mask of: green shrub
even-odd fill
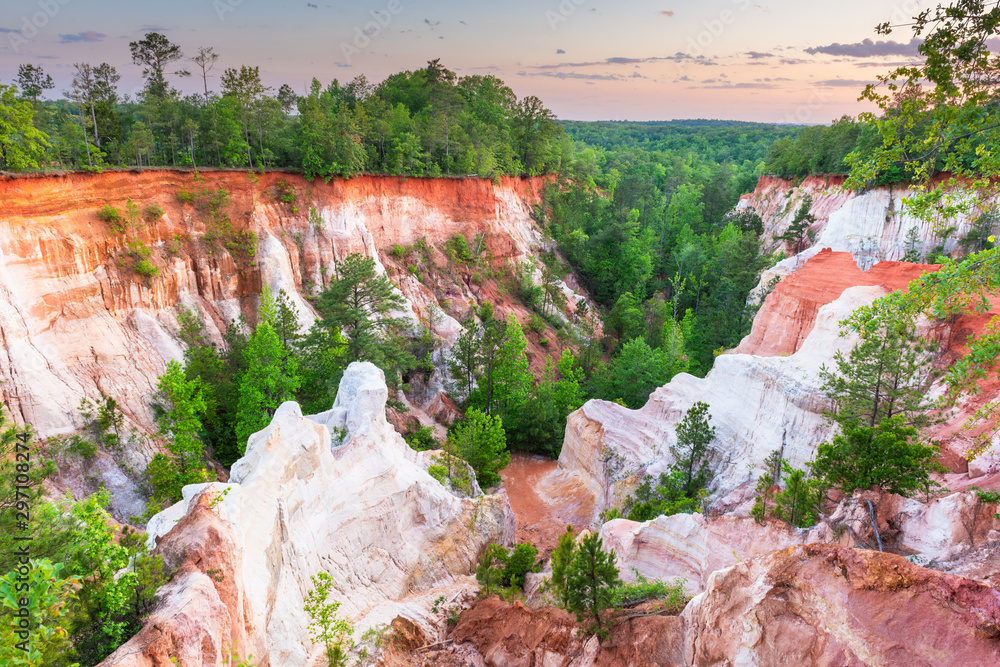
[[[535,561],[539,550],[529,543],[520,543],[508,554],[501,579],[502,583],[509,586],[523,588],[527,573],[537,571],[540,564]]]
[[[1000,493],[996,490],[982,490],[975,487],[970,487],[970,490],[974,490],[980,502],[991,504],[1000,504]]]
[[[152,256],[152,250],[139,241],[135,240],[129,243],[127,247],[132,256],[137,260],[148,259]]]
[[[628,606],[649,600],[656,600],[663,601],[666,606],[664,611],[669,614],[679,614],[691,598],[685,592],[686,579],[679,577],[670,582],[658,579],[650,580],[639,573],[636,569],[632,567],[632,571],[636,578],[633,582],[623,584],[612,591],[611,601],[614,606],[619,607]]]
[[[538,550],[529,543],[519,543],[509,552],[503,546],[496,544],[488,545],[477,567],[476,574],[477,579],[484,588],[485,595],[489,595],[492,588],[506,586],[513,588],[524,588],[526,573],[540,570],[540,563],[536,561]]]
[[[143,209],[143,219],[147,222],[153,222],[162,218],[165,212],[162,208],[154,204],[150,204]]]
[[[137,262],[134,266],[134,270],[141,275],[148,278],[155,278],[160,274],[159,269],[148,260],[144,259]]]
[[[406,257],[407,252],[403,245],[396,243],[390,252],[390,254],[399,259]]]
[[[108,204],[107,204],[97,211],[97,217],[110,226],[112,233],[119,234],[124,233],[127,223],[126,215],[120,210]]]
[[[532,315],[528,325],[529,330],[530,330],[537,334],[542,334],[546,328],[546,320],[537,313]]]
[[[474,257],[470,249],[467,239],[462,234],[456,234],[451,237],[447,243],[447,247],[451,254],[454,258],[463,262],[473,261]]]
[[[448,471],[446,466],[438,464],[430,465],[427,470],[432,477],[444,486],[447,486]]]
[[[282,179],[277,182],[273,188],[272,193],[273,198],[284,203],[294,205],[297,199],[297,194],[295,188],[285,180]]]
[[[125,219],[123,213],[118,209],[106,203],[102,208],[97,211],[97,215],[100,220],[112,224],[119,224],[123,223]]]
[[[412,429],[403,436],[407,444],[413,449],[417,451],[425,451],[439,449],[441,445],[434,437],[432,427],[422,426]]]

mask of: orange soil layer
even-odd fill
[[[572,525],[576,532],[589,527],[593,499],[591,494],[581,493],[575,484],[555,474],[559,462],[516,451],[512,456],[510,465],[500,473],[517,522],[517,542],[530,542],[545,556],[555,548],[560,534],[565,531],[567,524]]]

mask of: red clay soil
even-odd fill
[[[938,270],[939,266],[896,262],[880,262],[866,272],[858,268],[851,254],[824,249],[806,262],[800,270],[784,278],[767,298],[755,321],[752,333],[737,349],[738,353],[770,357],[786,355],[797,351],[814,326],[819,308],[837,299],[846,289],[856,286],[881,286],[890,291],[905,288],[910,282],[926,272]]]
[[[556,474],[559,462],[521,452],[514,452],[512,456],[510,465],[500,473],[517,521],[517,542],[529,542],[539,549],[540,554],[546,556],[555,548],[560,534],[565,531],[567,524],[573,525],[575,532],[588,527],[592,509],[589,504],[581,502],[581,498],[590,498],[590,494],[578,493],[576,487]]]
[[[588,638],[576,630],[575,618],[563,610],[550,607],[535,610],[517,605],[510,605],[495,596],[478,602],[462,615],[451,637],[456,644],[469,643],[486,659],[487,664],[523,667],[534,665],[565,664],[570,660],[580,660],[597,646],[588,646]],[[684,625],[680,617],[651,615],[634,618],[621,617],[615,622],[609,639],[593,652],[591,664],[597,666],[654,665],[666,667],[684,664]]]

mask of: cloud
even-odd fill
[[[624,79],[621,75],[611,74],[604,75],[602,74],[585,74],[573,72],[563,72],[543,71],[541,72],[517,72],[518,76],[529,77],[536,77],[541,76],[565,80],[604,81],[619,81]]]
[[[557,49],[556,54],[558,55],[565,54],[566,52],[565,50],[561,49]]]
[[[635,65],[662,62],[688,62],[701,65],[715,65],[716,63],[703,56],[696,57],[680,52],[678,52],[670,56],[659,56],[639,58],[621,57],[612,57],[597,61],[571,62],[530,66],[530,69],[543,70],[553,70],[567,68],[575,68],[624,65]]]
[[[432,21],[429,19],[425,18],[423,22],[432,28],[433,28],[437,26],[442,22],[439,21]]]
[[[307,3],[307,5],[306,6],[310,8],[317,9],[319,8],[317,4],[313,3]]]
[[[888,68],[910,66],[914,65],[912,61],[879,61],[873,62],[869,61],[853,62],[853,66],[860,68],[871,68],[875,67],[880,68]]]
[[[817,87],[840,87],[863,88],[869,84],[875,82],[868,80],[840,79],[832,79],[828,80],[813,82],[813,85]]]
[[[16,29],[11,29],[3,27],[0,27],[0,34],[7,33],[18,33],[21,31]]]
[[[675,11],[671,10],[662,10],[658,13],[665,16],[672,17],[675,15]]]
[[[768,90],[780,88],[775,83],[760,82],[743,82],[735,83],[724,81],[724,80],[716,82],[712,80],[706,80],[710,85],[689,86],[689,89],[749,89]]]
[[[755,60],[773,57],[775,55],[771,53],[766,53],[754,51],[750,51],[745,54],[746,55],[753,60]]]
[[[83,42],[102,42],[106,36],[105,34],[93,31],[87,31],[74,34],[59,34],[61,44],[69,44]]]
[[[828,45],[808,48],[803,50],[811,55],[822,54],[844,56],[855,58],[866,58],[888,56],[918,56],[918,48],[922,41],[915,38],[908,43],[896,42],[891,40],[875,42],[867,38],[860,43],[848,44],[835,43]]]

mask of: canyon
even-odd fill
[[[471,309],[487,301],[525,321],[529,313],[500,290],[495,272],[551,249],[534,219],[545,179],[425,179],[363,176],[346,181],[308,182],[293,174],[161,171],[0,179],[4,213],[0,223],[0,393],[17,420],[33,424],[42,437],[70,433],[79,427],[79,399],[115,396],[135,433],[120,462],[102,452],[83,469],[62,471],[55,487],[83,494],[102,482],[112,490],[115,517],[140,515],[143,498],[128,469],[140,470],[158,449],[150,397],[168,361],[182,357],[177,318],[181,306],[201,314],[215,340],[239,316],[253,320],[262,286],[291,295],[306,326],[315,315],[307,299],[351,252],[372,256],[408,301],[407,318],[429,329],[437,342],[436,368],[426,385],[393,397],[376,366],[351,364],[330,411],[306,416],[294,402],[282,405],[267,428],[254,435],[226,481],[185,487],[183,500],[150,519],[147,541],[174,572],[145,628],[101,664],[110,666],[225,665],[234,656],[264,667],[319,664],[321,648],[310,640],[302,601],[319,571],[331,575],[335,598],[360,635],[368,630],[397,638],[381,658],[390,667],[421,664],[530,665],[894,665],[991,664],[1000,661],[1000,518],[968,486],[1000,490],[1000,459],[988,453],[968,463],[962,422],[980,406],[1000,396],[1000,383],[987,383],[935,431],[948,473],[938,478],[953,492],[919,500],[866,491],[846,499],[822,522],[809,530],[749,518],[756,478],[766,456],[775,450],[800,468],[833,433],[819,381],[819,369],[855,343],[838,324],[856,308],[898,289],[936,266],[899,262],[911,226],[927,249],[941,241],[936,230],[899,213],[905,190],[880,188],[861,194],[844,192],[836,178],[809,178],[798,184],[765,177],[739,205],[760,212],[768,238],[780,234],[807,193],[816,219],[814,244],[765,273],[762,286],[778,277],[741,345],[720,355],[705,379],[679,374],[638,410],[592,400],[571,415],[558,463],[516,454],[500,489],[458,497],[426,472],[433,455],[410,450],[385,414],[390,398],[408,402],[414,419],[433,426],[449,412],[442,361]],[[475,567],[486,544],[529,540],[547,554],[566,525],[598,531],[626,579],[684,577],[690,600],[680,615],[643,614],[616,625],[608,642],[585,637],[565,611],[476,599]],[[669,469],[676,424],[696,400],[708,403],[717,434],[709,512],[637,521],[599,519],[602,511],[621,506],[643,478]],[[95,216],[102,205],[124,206],[127,200],[160,206],[164,213],[134,233],[151,250],[160,274],[148,280],[121,263],[127,240]],[[229,192],[228,214],[235,229],[255,231],[257,253],[207,239],[213,222],[177,194],[201,188]],[[446,245],[457,233],[477,245],[493,270],[476,282],[449,273]],[[927,322],[924,331],[945,342],[942,359],[957,358],[969,336],[984,332],[991,313],[960,318],[946,331]],[[424,241],[432,259],[415,272],[394,249]],[[540,335],[529,338],[529,359],[538,369],[549,352]],[[439,599],[462,613],[452,627],[437,609]],[[570,276],[564,285],[571,302],[587,299]],[[871,551],[876,538],[896,553]],[[292,188],[294,204],[275,195]]]
[[[327,183],[275,172],[249,177],[243,172],[143,171],[0,178],[0,200],[4,201],[0,240],[0,397],[18,422],[31,424],[42,438],[74,432],[80,426],[79,401],[112,396],[125,416],[129,442],[117,464],[100,451],[85,470],[69,471],[58,480],[61,487],[86,495],[102,483],[113,491],[113,511],[120,520],[142,514],[142,497],[126,470],[141,471],[159,448],[151,399],[168,361],[183,359],[177,316],[182,307],[199,315],[216,344],[228,325],[242,317],[253,323],[262,286],[285,291],[296,307],[303,327],[312,324],[315,312],[304,296],[319,291],[336,271],[336,262],[356,252],[373,258],[407,299],[405,318],[429,328],[437,344],[437,364],[461,330],[458,320],[484,301],[494,302],[499,317],[514,312],[524,321],[528,314],[514,299],[503,303],[494,273],[475,283],[452,275],[444,245],[456,235],[463,235],[496,273],[534,258],[546,245],[533,217],[545,179],[430,179],[371,176]],[[428,383],[402,398],[425,424],[449,408],[440,367]],[[123,210],[129,200],[141,208],[158,206],[163,216],[135,226],[130,235],[116,232],[96,215],[105,204]],[[190,199],[200,192],[225,192],[227,202],[221,210],[235,230],[221,238],[212,215]],[[129,242],[149,248],[159,275],[144,278],[128,265]],[[430,256],[420,278],[391,250],[421,243]],[[532,363],[541,368],[548,352],[535,336],[528,342]],[[239,232],[255,233],[256,254],[249,257]],[[581,297],[566,287],[572,302]]]

